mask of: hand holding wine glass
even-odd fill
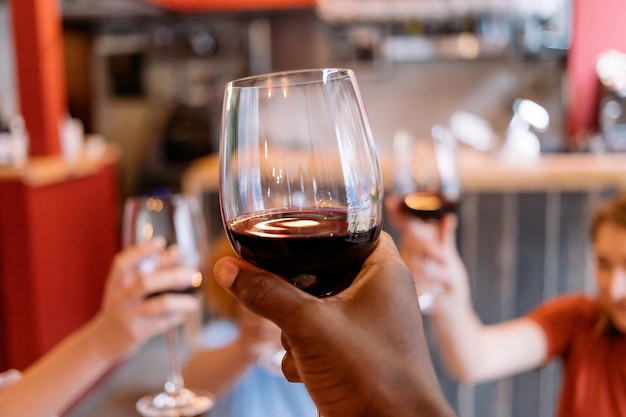
[[[298,288],[318,297],[327,297],[339,293],[352,283],[366,258],[374,250],[382,225],[382,178],[368,120],[354,73],[347,69],[320,69],[268,74],[236,80],[227,84],[224,100],[220,149],[220,205],[226,232],[236,254],[257,267],[276,273]]]
[[[442,288],[440,280],[428,279],[437,274],[437,266],[442,263],[428,246],[429,242],[442,243],[446,234],[442,219],[448,214],[456,212],[460,200],[461,186],[457,171],[456,150],[456,140],[445,127],[434,125],[431,137],[414,137],[407,132],[398,132],[394,139],[393,169],[394,187],[398,208],[392,208],[392,212],[398,215],[404,214],[417,217],[421,222],[402,222],[401,233],[401,253],[419,254],[420,266],[411,268],[414,273],[419,268],[419,273],[415,278],[422,309],[425,313],[431,308]],[[407,264],[415,263],[415,260],[403,255]]]
[[[182,266],[201,270],[206,249],[206,244],[201,214],[197,201],[190,197],[166,194],[147,197],[134,197],[127,200],[124,208],[123,245],[127,247],[160,236],[171,246],[170,250]],[[188,389],[184,386],[178,355],[178,340],[177,328],[171,328],[166,332],[168,347],[168,375],[162,392],[141,398],[137,403],[137,409],[143,416],[160,417],[176,417],[200,415],[212,407],[214,400],[212,394]],[[140,271],[145,274],[152,272],[158,264],[160,257],[152,255],[144,258],[139,265]],[[192,293],[201,283],[201,275],[198,274],[199,279],[192,283],[192,286],[184,289],[177,288],[163,289],[152,293],[147,297],[155,297],[165,292]]]
[[[354,73],[346,69],[320,69],[268,74],[236,80],[227,84],[224,101],[220,155],[220,201],[226,232],[236,253],[258,267],[274,272],[308,293],[321,297],[331,296],[348,287],[373,249],[381,228],[382,218],[382,180],[369,125]]]
[[[335,297],[317,299],[294,288],[272,274],[254,267],[240,259],[228,256],[218,259],[214,269],[216,280],[252,311],[273,321],[282,329],[287,351],[282,367],[287,380],[303,382],[323,415],[347,417],[368,416],[451,416],[456,415],[446,403],[430,361],[418,304],[411,275],[402,261],[390,236],[382,232],[374,250],[364,263],[355,283]]]

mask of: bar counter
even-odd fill
[[[516,163],[506,162],[492,156],[464,148],[459,156],[459,168],[463,189],[467,192],[523,192],[596,190],[608,188],[626,188],[626,154],[606,154],[566,153],[544,154],[537,162],[522,162]],[[182,184],[184,190],[191,193],[208,192],[217,192],[218,188],[219,162],[218,155],[214,154],[197,160],[184,174]],[[390,161],[383,157],[380,162],[386,189],[390,189]]]
[[[30,186],[36,187],[55,184],[70,179],[84,177],[95,174],[105,166],[109,165],[116,164],[119,159],[120,150],[117,147],[109,145],[103,146],[93,151],[85,152],[73,159],[69,160],[61,155],[57,155],[42,157],[33,157],[24,164],[19,166],[0,166],[0,182],[19,181]]]

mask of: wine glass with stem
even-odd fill
[[[349,69],[327,68],[264,74],[227,82],[224,99],[220,151],[220,205],[224,226],[234,251],[250,263],[279,275],[298,288],[317,297],[327,297],[338,293],[349,286],[359,272],[364,261],[374,248],[382,226],[383,182],[370,126],[354,72]]]
[[[415,137],[408,131],[400,131],[395,134],[393,146],[393,165],[394,193],[400,197],[401,210],[417,217],[425,222],[432,223],[432,227],[419,229],[423,234],[422,239],[434,240],[439,238],[437,223],[447,214],[457,212],[462,190],[457,168],[457,140],[446,127],[439,125],[433,125],[430,136]],[[422,312],[428,312],[436,301],[436,297],[442,290],[441,284],[436,282],[429,282],[424,285],[418,285],[419,301]],[[425,259],[425,268],[432,267],[432,261]]]
[[[202,270],[207,245],[203,219],[198,201],[190,196],[172,195],[167,192],[158,191],[151,196],[140,196],[127,198],[124,206],[122,239],[124,248],[148,240],[159,235],[165,238],[168,245],[176,245],[182,265]],[[185,387],[182,375],[178,351],[179,343],[179,328],[171,328],[166,333],[168,353],[168,372],[163,391],[143,397],[136,403],[137,410],[141,415],[149,417],[177,417],[201,415],[212,407],[214,400],[213,394],[196,390],[191,390]],[[149,273],[157,267],[158,255],[143,260],[139,267],[142,273]],[[173,290],[170,292],[196,293],[201,280],[185,291]]]

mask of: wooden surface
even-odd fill
[[[606,154],[600,155],[577,153],[545,154],[535,163],[517,163],[504,162],[489,155],[467,150],[460,153],[459,168],[464,192],[522,192],[599,190],[609,188],[626,188],[626,154]],[[210,155],[195,162],[183,175],[182,186],[185,191],[196,193],[203,191],[208,192],[217,192],[219,185],[219,159],[217,155]],[[391,187],[390,162],[382,157],[381,163],[386,189]]]
[[[113,146],[109,146],[104,148],[96,154],[85,153],[74,160],[69,160],[60,155],[33,157],[29,159],[27,163],[22,166],[0,166],[0,182],[17,181],[33,187],[49,185],[70,179],[88,176],[98,171],[104,166],[116,163],[119,157],[119,150]]]
[[[535,163],[508,163],[486,155],[473,152],[465,152],[460,159],[460,172],[464,190],[476,192],[501,191],[522,192],[545,191],[575,191],[626,187],[626,154],[608,154],[600,155],[577,153],[545,154]]]
[[[173,11],[182,12],[203,12],[236,11],[251,11],[271,9],[282,9],[308,7],[312,7],[316,4],[314,0],[219,0],[148,0],[150,2]]]

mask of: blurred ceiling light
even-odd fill
[[[548,127],[550,120],[548,111],[542,106],[533,101],[526,99],[516,99],[513,108],[515,113],[518,114],[521,118],[532,126],[540,131],[545,131]]]
[[[462,32],[458,37],[458,51],[461,57],[468,59],[474,59],[478,57],[480,52],[480,42],[476,35],[468,32]]]
[[[456,111],[451,117],[449,121],[449,125],[452,135],[460,141],[482,152],[487,152],[493,149],[495,142],[495,135],[491,126],[486,120],[474,114],[464,111]]]

